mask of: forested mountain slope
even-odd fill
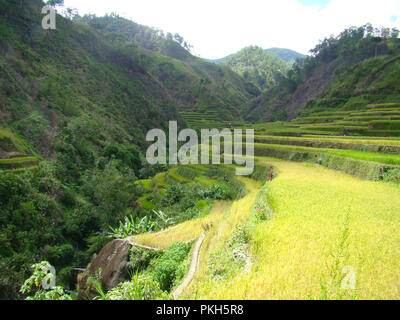
[[[185,125],[178,109],[187,106],[200,110],[208,107],[220,111],[227,120],[241,114],[240,106],[257,94],[258,90],[228,68],[214,65],[192,56],[173,39],[155,39],[155,46],[162,43],[188,57],[182,61],[162,50],[150,50],[151,41],[145,44],[141,39],[135,42],[96,28],[82,21],[74,22],[57,15],[57,30],[43,30],[42,25],[44,2],[40,0],[20,1],[0,0],[0,251],[0,298],[18,298],[20,287],[31,271],[31,264],[47,259],[57,270],[57,283],[73,289],[76,278],[73,267],[86,266],[92,256],[108,241],[107,232],[128,216],[138,219],[151,214],[151,210],[144,208],[139,200],[145,192],[142,186],[135,183],[138,177],[146,179],[165,169],[161,166],[149,166],[143,156],[147,145],[145,138],[147,131],[154,128],[166,128],[169,120],[178,120],[181,127]]]
[[[289,67],[287,63],[273,54],[269,53],[261,48],[256,46],[251,46],[243,49],[237,53],[226,58],[219,62],[219,65],[226,65],[252,83],[262,91],[271,88],[277,84],[277,80],[287,74]]]
[[[222,120],[231,120],[241,115],[245,103],[259,94],[258,88],[242,78],[226,66],[210,63],[203,59],[194,56],[188,51],[192,47],[178,34],[174,35],[155,29],[137,24],[114,14],[101,17],[90,15],[83,16],[75,19],[78,23],[87,24],[102,33],[110,41],[118,45],[124,46],[131,57],[161,83],[175,101],[178,110],[190,108],[192,111],[205,113],[209,110],[217,111]]]
[[[374,29],[370,24],[359,28],[352,28],[344,31],[338,37],[326,39],[312,50],[313,56],[298,61],[288,73],[287,77],[280,79],[279,85],[257,97],[249,106],[247,119],[253,121],[288,120],[295,118],[301,111],[303,115],[328,110],[356,109],[371,103],[397,102],[400,98],[400,42],[397,30],[381,29]]]
[[[295,51],[290,49],[280,48],[269,48],[271,49],[266,49],[266,51],[277,56],[286,62],[290,63],[290,64],[294,63],[297,59],[302,59],[306,57],[306,56]]]
[[[56,145],[63,145],[68,136],[78,159],[78,149],[90,152],[112,142],[140,144],[144,138],[145,130],[155,127],[162,127],[168,119],[179,119],[177,111],[168,91],[125,50],[114,46],[98,33],[90,28],[77,25],[61,17],[57,16],[57,30],[43,30],[41,26],[41,1],[24,1],[22,8],[13,1],[1,0],[1,42],[0,73],[2,81],[0,87],[0,119],[3,124],[7,124],[22,134],[43,156],[55,158]]]

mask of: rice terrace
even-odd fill
[[[395,27],[375,27],[370,24],[349,28],[319,42],[307,55],[288,49],[248,46],[222,59],[202,59],[182,36],[138,24],[115,13],[99,15],[86,12],[84,6],[74,9],[75,1],[0,0],[0,299],[5,300],[340,300],[399,300],[400,293],[400,31]],[[307,10],[300,0],[286,0],[295,7]],[[317,10],[313,6],[314,13],[331,10],[328,4]],[[51,27],[44,27],[47,12],[51,19]],[[191,310],[183,308],[178,310],[188,316]],[[244,311],[236,306],[228,312]]]

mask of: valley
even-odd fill
[[[99,16],[93,14],[57,15],[57,30],[45,30],[40,27],[42,0],[20,1],[0,0],[0,299],[67,300],[317,300],[397,300],[400,288],[400,250],[398,230],[400,225],[400,42],[398,29],[376,28],[369,24],[347,29],[322,41],[306,56],[289,49],[249,46],[222,59],[207,60],[194,55],[190,44],[181,36],[138,24],[115,13]],[[175,165],[163,160],[151,165],[146,153],[151,143],[145,139],[151,129],[165,131],[167,157],[174,153],[169,128],[171,121],[176,121],[178,131],[191,128],[200,136],[202,129],[254,129],[254,143],[246,143],[246,136],[236,142],[243,150],[254,149],[255,170],[248,176],[236,175],[245,163],[225,163],[222,153],[220,163],[201,164],[197,162]],[[47,264],[56,268],[56,287],[47,289],[42,285]],[[60,9],[61,3],[55,1],[50,4]],[[222,143],[224,135],[216,134]],[[241,160],[254,160],[242,155]]]

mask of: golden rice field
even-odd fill
[[[278,177],[268,185],[267,199],[275,211],[272,220],[252,225],[250,251],[254,262],[249,273],[243,272],[231,279],[214,281],[207,270],[207,259],[213,251],[223,248],[230,233],[235,225],[249,219],[251,208],[259,189],[254,182],[247,182],[247,186],[251,188],[249,195],[233,204],[230,214],[208,233],[202,248],[199,269],[183,297],[201,299],[400,299],[400,186],[388,183],[364,181],[347,175],[312,164],[265,160],[275,166],[279,172]]]

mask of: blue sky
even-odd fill
[[[306,6],[314,6],[316,5],[320,7],[320,9],[322,9],[332,0],[298,0],[298,2]]]
[[[276,47],[289,48],[297,51],[306,54],[321,40],[332,35],[337,35],[346,28],[353,26],[360,26],[369,22],[378,27],[383,26],[400,28],[400,20],[392,17],[400,17],[400,0],[247,0],[111,0],[65,0],[65,7],[77,8],[80,14],[93,13],[100,15],[107,13],[115,12],[138,23],[158,28],[168,32],[181,34],[186,40],[194,46],[194,53],[205,58],[220,58],[235,52],[246,46],[257,45],[265,48]]]

